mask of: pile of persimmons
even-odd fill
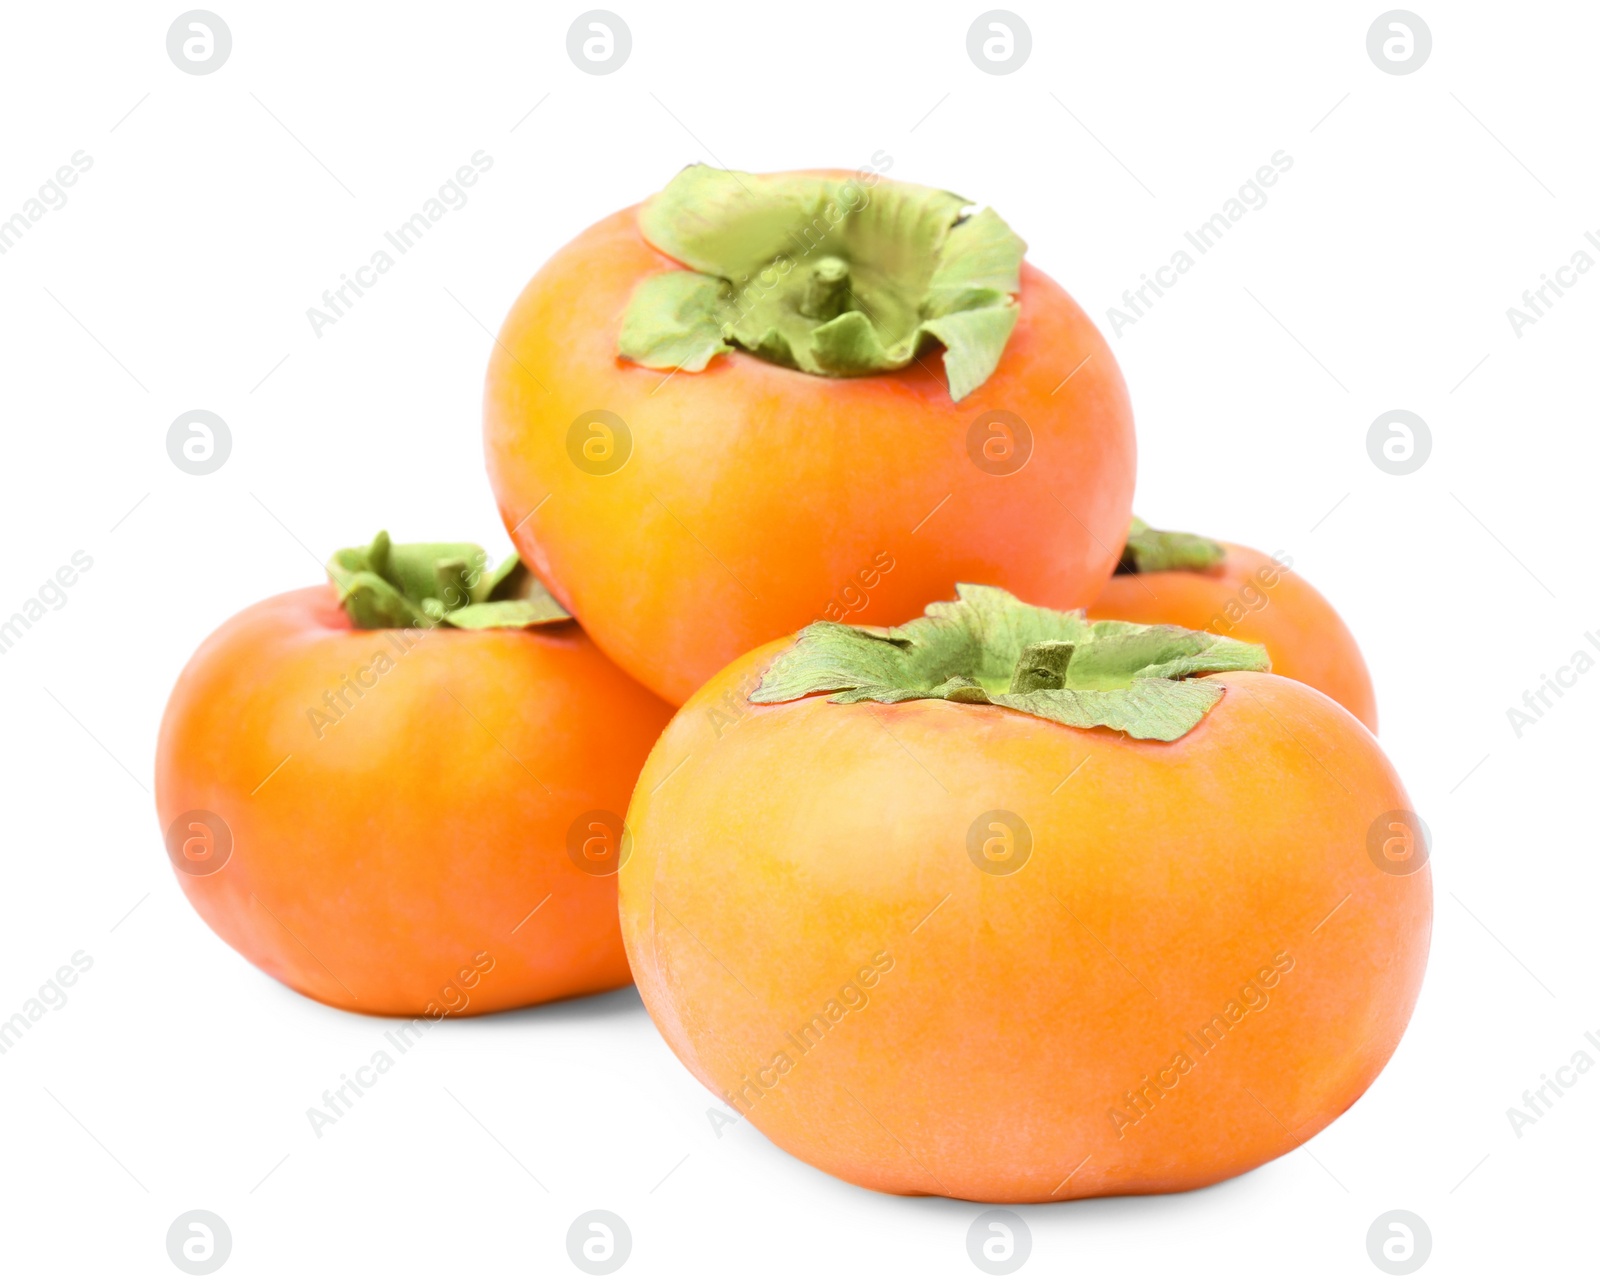
[[[516,553],[494,565],[476,544],[371,542],[333,555],[327,584],[290,591],[240,612],[203,643],[176,683],[159,737],[157,802],[168,853],[186,895],[220,937],[281,982],[325,1004],[372,1014],[439,1018],[519,1007],[635,984],[661,1034],[700,1082],[784,1149],[841,1178],[889,1192],[1012,1203],[1193,1188],[1265,1163],[1325,1127],[1364,1092],[1397,1047],[1422,981],[1432,919],[1425,837],[1378,743],[1373,689],[1352,635],[1286,557],[1151,527],[1131,516],[1136,445],[1127,390],[1106,341],[994,210],[868,171],[756,175],[692,165],[644,204],[606,217],[553,256],[517,299],[491,353],[484,408],[488,475]]]

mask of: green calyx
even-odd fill
[[[1208,538],[1191,533],[1157,530],[1135,517],[1131,521],[1125,547],[1116,569],[1118,575],[1176,570],[1208,571],[1222,563],[1227,553],[1220,544]]]
[[[1028,605],[1002,589],[962,584],[955,601],[929,604],[926,615],[895,629],[856,627],[821,621],[803,629],[793,644],[775,657],[749,701],[769,705],[827,693],[835,703],[893,703],[932,699],[1001,706],[1075,728],[1109,727],[1139,739],[1174,741],[1193,729],[1222,696],[1223,686],[1198,676],[1230,671],[1271,669],[1265,648],[1199,631],[1114,621],[1087,621],[1082,611],[1064,612]]]
[[[798,174],[763,176],[696,165],[686,168],[642,208],[639,227],[647,242],[693,270],[660,273],[639,283],[623,319],[618,346],[620,356],[650,368],[701,372],[715,355],[737,348],[768,361],[822,376],[851,376],[903,369],[934,341],[942,344],[950,396],[958,402],[989,379],[1017,320],[1020,267],[1026,244],[991,209],[963,216],[970,202],[949,192],[874,177],[871,182]]]
[[[486,552],[478,545],[463,543],[392,544],[387,531],[380,531],[369,545],[338,550],[327,565],[329,576],[339,591],[340,603],[354,627],[367,629],[451,627],[461,629],[512,629],[571,620],[570,616],[513,553],[491,572]]]

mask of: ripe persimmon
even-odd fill
[[[816,619],[903,619],[962,579],[993,582],[1065,608],[1089,603],[1116,564],[1131,505],[1135,453],[1131,409],[1118,365],[1094,324],[1055,282],[1022,260],[1023,243],[992,210],[965,217],[963,197],[886,179],[811,172],[762,176],[692,166],[647,203],[606,217],[556,253],[532,279],[504,322],[489,362],[485,402],[485,454],[501,514],[525,560],[619,665],[662,696],[679,703],[733,657]]]
[[[213,929],[252,963],[294,989],[333,1006],[374,1014],[438,1016],[491,1011],[624,986],[630,979],[617,924],[614,870],[621,855],[620,816],[642,761],[671,709],[616,668],[513,559],[490,575],[480,548],[468,545],[391,545],[382,533],[370,547],[341,552],[329,567],[335,583],[281,594],[240,612],[203,643],[176,682],[161,728],[156,765],[156,804],[172,863],[186,896]]]
[[[1257,550],[1186,533],[1155,530],[1135,518],[1117,571],[1087,610],[1089,617],[1177,625],[1264,645],[1271,659],[1273,673],[1299,680],[1335,699],[1374,732],[1378,731],[1376,701],[1370,674],[1354,637],[1331,604],[1310,583],[1291,570],[1292,558],[1282,551],[1270,556]]]
[[[1267,672],[1260,647],[1184,629],[1104,622],[1028,607],[1000,591],[963,585],[959,600],[893,631],[818,624],[730,664],[677,713],[646,763],[627,818],[632,857],[619,876],[623,931],[638,988],[656,1024],[691,1073],[782,1148],[838,1177],[881,1191],[1003,1203],[1184,1190],[1231,1177],[1297,1147],[1350,1107],[1381,1070],[1400,1040],[1422,981],[1433,902],[1424,834],[1398,778],[1370,733],[1343,708],[1306,685]]]

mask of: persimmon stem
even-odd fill
[[[467,561],[460,558],[438,560],[436,569],[439,591],[438,598],[446,611],[451,611],[473,602],[472,581]]]
[[[807,317],[829,322],[847,309],[852,290],[849,268],[845,261],[835,256],[825,256],[812,267],[800,311]]]
[[[1059,690],[1065,687],[1067,670],[1076,647],[1075,643],[1059,641],[1046,641],[1025,646],[1019,655],[1013,671],[1010,692],[1016,694],[1050,690]]]

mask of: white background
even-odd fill
[[[230,61],[205,77],[180,73],[165,51],[177,4],[11,5],[0,42],[0,220],[82,148],[93,167],[0,261],[0,422],[4,450],[0,616],[9,616],[77,549],[95,566],[0,663],[5,828],[0,1014],[11,1012],[79,948],[95,965],[0,1062],[0,1273],[8,1282],[178,1282],[163,1241],[176,1214],[205,1207],[228,1221],[235,1247],[217,1282],[583,1281],[563,1249],[574,1216],[605,1207],[630,1224],[632,1281],[985,1281],[964,1251],[974,1206],[866,1193],[805,1167],[741,1124],[718,1137],[706,1118],[715,1101],[670,1056],[633,992],[439,1027],[320,1141],[305,1111],[374,1050],[387,1023],[323,1008],[280,987],[217,940],[185,902],[165,859],[150,793],[155,730],[174,676],[206,632],[254,600],[319,578],[319,559],[387,524],[402,539],[472,539],[507,550],[482,472],[478,410],[490,335],[537,265],[579,230],[699,160],[758,170],[858,164],[887,151],[893,177],[946,186],[997,208],[1097,321],[1280,148],[1295,162],[1269,196],[1114,346],[1133,394],[1141,448],[1137,508],[1147,519],[1290,553],[1361,639],[1379,688],[1383,741],[1433,832],[1437,914],[1429,975],[1408,1037],[1369,1094],[1306,1148],[1207,1192],[1024,1208],[1035,1245],[1017,1281],[1381,1282],[1364,1249],[1368,1224],[1393,1207],[1425,1218],[1435,1246],[1417,1281],[1489,1281],[1592,1265],[1599,1069],[1517,1139],[1505,1112],[1598,1029],[1594,743],[1600,675],[1588,675],[1519,739],[1504,712],[1600,630],[1592,536],[1598,271],[1517,338],[1505,312],[1600,229],[1594,6],[1418,4],[1434,36],[1430,61],[1413,75],[1385,75],[1365,50],[1380,4],[1021,4],[1034,52],[1014,75],[984,75],[965,52],[979,4],[625,5],[633,55],[614,75],[584,75],[565,50],[577,6],[215,3],[233,32]],[[494,166],[427,238],[320,339],[305,314],[479,148]],[[1389,408],[1412,409],[1432,427],[1432,457],[1409,477],[1386,476],[1366,456],[1367,426]],[[166,428],[191,407],[222,415],[235,443],[220,472],[191,478],[167,459]]]

